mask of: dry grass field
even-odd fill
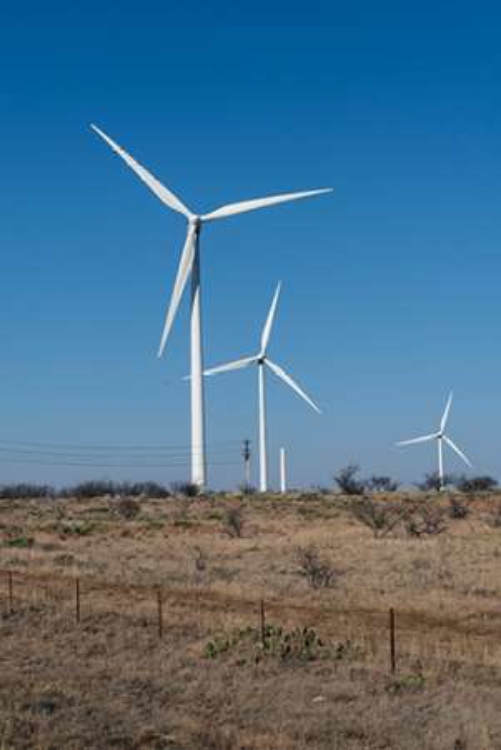
[[[471,498],[452,505],[450,496],[389,495],[374,502],[344,497],[313,494],[283,497],[219,497],[134,501],[125,499],[0,501],[0,749],[89,750],[95,748],[244,750],[358,750],[391,748],[397,750],[499,750],[501,746],[501,496]],[[390,670],[388,612],[395,608],[397,672]],[[163,634],[159,634],[158,589],[163,601]],[[76,622],[76,579],[80,588],[80,621]],[[260,600],[265,602],[265,632],[261,631]],[[13,599],[9,601],[9,571],[12,575]]]

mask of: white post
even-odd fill
[[[263,362],[258,362],[259,393],[259,448],[260,470],[260,484],[259,486],[260,492],[267,492],[267,456],[266,433],[266,411],[265,388],[265,367]]]
[[[286,455],[285,448],[281,447],[280,450],[280,490],[282,494],[285,494],[287,490],[286,483]]]
[[[205,487],[206,479],[204,394],[202,325],[201,306],[200,268],[199,239],[199,231],[197,230],[195,242],[195,251],[191,277],[191,455],[191,481],[202,489]]]
[[[440,490],[444,490],[444,480],[443,457],[443,447],[442,438],[440,435],[438,438],[438,456],[439,474],[439,478]]]

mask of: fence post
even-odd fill
[[[390,659],[391,673],[395,675],[396,669],[396,643],[395,620],[395,612],[393,608],[390,608],[389,613],[390,644]]]
[[[260,612],[260,617],[261,637],[261,641],[264,649],[266,642],[266,627],[265,612],[265,608],[264,599],[261,599]]]
[[[81,615],[80,592],[80,580],[77,576],[75,583],[75,609],[76,623],[78,624],[80,623]]]
[[[161,640],[163,637],[163,605],[162,592],[161,588],[157,588],[157,601],[158,623],[158,635]]]
[[[9,614],[13,614],[14,610],[13,603],[13,575],[12,571],[8,571],[8,588],[9,610]]]

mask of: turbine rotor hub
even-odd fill
[[[202,224],[202,220],[200,216],[192,216],[189,221],[191,226],[194,228],[196,232],[199,232],[201,228]]]

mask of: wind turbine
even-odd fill
[[[330,192],[332,188],[302,191],[243,201],[225,205],[207,214],[199,215],[189,210],[183,202],[99,128],[91,124],[92,129],[113,149],[165,205],[187,218],[187,233],[161,338],[158,356],[162,355],[189,276],[191,275],[191,452],[191,474],[192,482],[203,488],[206,481],[205,435],[205,420],[203,374],[202,317],[201,309],[200,236],[202,226],[207,222],[222,219],[246,212],[294,200]]]
[[[267,357],[267,351],[281,287],[281,282],[279,282],[276,289],[266,321],[262,331],[260,348],[257,354],[224,364],[205,371],[204,375],[213,375],[223,372],[241,369],[253,365],[258,366],[259,412],[259,448],[260,470],[260,482],[259,487],[261,492],[266,492],[268,487],[267,480],[268,476],[267,453],[265,369],[267,366],[275,375],[289,386],[317,412],[321,413],[319,409],[294,380],[279,366]]]
[[[398,442],[396,446],[402,446],[414,444],[436,440],[438,449],[438,471],[440,487],[441,491],[444,487],[443,443],[445,442],[469,467],[473,467],[471,463],[464,453],[458,447],[445,433],[445,429],[448,419],[452,402],[453,394],[452,391],[449,396],[443,413],[440,422],[439,430],[431,434],[408,440]]]

